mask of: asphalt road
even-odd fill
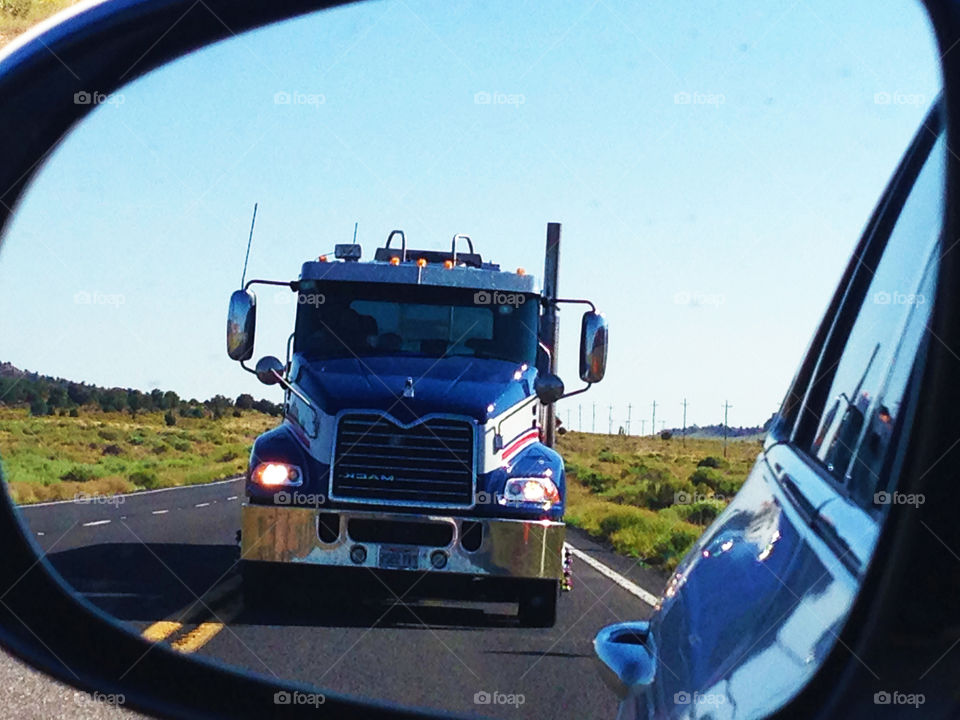
[[[665,577],[610,552],[571,527],[567,541],[602,568],[581,556],[573,560],[574,590],[560,597],[556,626],[545,630],[518,627],[515,604],[475,604],[445,601],[398,602],[389,592],[329,603],[320,592],[296,587],[276,587],[276,602],[257,610],[244,607],[239,591],[237,533],[243,490],[241,480],[122,496],[106,501],[96,500],[28,506],[21,510],[30,531],[56,570],[86,598],[148,638],[170,644],[180,652],[201,654],[240,668],[341,692],[404,704],[495,718],[615,718],[616,701],[597,675],[591,640],[604,625],[649,616],[649,594],[659,595]],[[642,588],[623,589],[622,577]]]

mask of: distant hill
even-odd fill
[[[116,387],[107,388],[20,369],[8,362],[0,362],[0,406],[28,406],[32,415],[78,415],[81,407],[98,408],[103,411],[127,411],[134,415],[140,411],[175,411],[185,417],[221,417],[228,411],[249,409],[273,415],[281,415],[282,405],[262,399],[257,400],[247,393],[232,399],[219,394],[205,400],[183,399],[174,391],[155,389],[147,393],[136,389]]]

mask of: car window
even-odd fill
[[[906,327],[894,352],[891,367],[881,389],[871,403],[854,455],[846,474],[846,479],[852,498],[861,506],[890,504],[889,494],[881,484],[881,475],[901,413],[904,398],[918,352],[925,338],[932,308],[939,255],[934,251],[910,308]]]
[[[836,480],[845,483],[859,443],[866,432],[881,432],[881,437],[892,424],[881,418],[887,416],[875,401],[892,363],[910,364],[902,354],[904,326],[912,312],[922,304],[919,284],[931,250],[939,235],[943,210],[945,155],[944,141],[942,136],[935,144],[904,204],[879,261],[872,267],[868,260],[860,259],[860,268],[872,277],[832,378],[825,405],[818,414],[818,426],[809,450]],[[875,472],[875,461],[864,459],[860,471]],[[863,451],[873,444],[877,452],[885,443],[882,439],[870,441]],[[882,424],[869,429],[866,420],[869,416]],[[869,415],[874,409],[881,414],[875,418]],[[863,480],[858,472],[858,484]]]

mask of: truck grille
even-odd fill
[[[395,424],[390,418],[375,413],[351,413],[341,417],[338,426],[332,472],[331,498],[403,505],[471,506],[473,500],[474,478],[474,433],[472,423],[466,420],[433,418],[407,428]]]

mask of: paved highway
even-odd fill
[[[296,587],[277,587],[275,603],[257,610],[244,607],[239,591],[236,536],[243,493],[241,479],[207,485],[140,493],[116,498],[29,506],[21,509],[30,532],[58,572],[84,597],[153,641],[168,643],[181,652],[201,654],[260,674],[301,681],[337,691],[405,704],[496,718],[615,718],[617,702],[598,676],[592,654],[592,639],[600,628],[610,623],[649,616],[652,599],[661,591],[665,577],[610,552],[572,528],[567,540],[575,549],[573,591],[560,597],[557,625],[549,629],[519,628],[515,619],[516,605],[398,601],[387,592],[346,601],[328,601],[323,593]]]

